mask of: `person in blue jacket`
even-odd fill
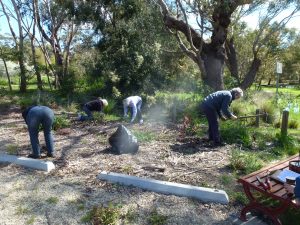
[[[237,117],[231,112],[229,110],[230,105],[232,101],[240,98],[243,96],[243,92],[241,88],[234,88],[230,90],[224,90],[215,92],[205,97],[201,105],[201,109],[202,111],[205,115],[208,121],[208,127],[209,125],[208,133],[209,141],[213,141],[213,142],[215,146],[222,145],[219,129],[218,118],[224,119],[237,119]]]
[[[47,149],[47,156],[50,157],[54,157],[54,143],[52,133],[51,134],[52,127],[54,120],[54,113],[49,107],[45,106],[31,106],[27,108],[22,112],[22,117],[23,117],[27,125],[30,138],[31,145],[32,147],[33,153],[28,155],[28,157],[32,158],[37,159],[41,158],[41,156],[38,136],[39,132],[39,128],[41,124],[42,126]]]

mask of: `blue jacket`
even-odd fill
[[[206,97],[202,103],[204,107],[208,107],[215,110],[221,118],[222,114],[223,114],[228,118],[232,117],[234,115],[229,111],[229,107],[234,97],[233,93],[230,92],[232,91],[223,90],[225,91],[218,91],[211,94]]]

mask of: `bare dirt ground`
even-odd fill
[[[54,132],[56,153],[57,157],[52,159],[56,166],[55,170],[49,173],[33,170],[10,164],[0,164],[0,225],[31,224],[82,224],[81,219],[92,207],[101,205],[106,206],[110,203],[119,206],[123,215],[118,224],[149,224],[150,213],[156,210],[159,214],[167,217],[167,224],[210,224],[219,225],[232,224],[233,218],[238,217],[241,206],[231,202],[227,205],[212,203],[206,203],[192,199],[170,195],[165,195],[147,191],[138,188],[112,184],[105,181],[96,180],[96,176],[102,171],[118,172],[136,176],[207,187],[222,189],[221,177],[229,174],[228,166],[230,149],[234,146],[226,146],[218,148],[207,148],[198,137],[186,137],[180,136],[180,129],[178,125],[162,123],[155,121],[147,121],[142,126],[136,125],[127,128],[143,131],[151,131],[157,137],[153,141],[141,143],[137,154],[133,155],[128,154],[118,155],[110,153],[108,138],[116,130],[118,123],[112,123],[96,124],[92,122],[81,123],[73,121],[70,129],[59,130]],[[20,108],[13,107],[1,108],[0,133],[0,153],[13,149],[21,156],[27,156],[31,151],[27,129],[20,113]],[[131,212],[135,217],[129,222],[125,215]],[[42,133],[40,133],[41,146],[45,145]],[[238,185],[234,179],[232,186]],[[164,169],[154,169],[155,167]]]

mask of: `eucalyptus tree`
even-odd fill
[[[219,1],[196,0],[192,1],[188,0],[175,0],[171,1],[158,0],[154,1],[160,6],[164,23],[169,30],[177,39],[182,51],[196,63],[200,71],[202,80],[213,89],[218,90],[224,88],[223,74],[226,63],[232,76],[236,78],[241,77],[239,74],[237,53],[234,44],[234,38],[230,35],[235,21],[239,21],[242,15],[258,10],[265,5],[265,10],[260,19],[260,26],[252,44],[252,53],[251,62],[249,62],[248,70],[240,82],[240,86],[245,89],[251,86],[254,80],[261,63],[260,52],[270,38],[283,28],[292,16],[299,11],[299,2],[288,0],[263,1],[259,0],[217,0]],[[284,10],[290,7],[290,14],[277,23],[273,23],[275,18]],[[190,21],[194,18],[194,22]]]
[[[56,86],[60,86],[63,84],[64,80],[68,79],[68,69],[70,57],[71,46],[75,36],[77,34],[78,28],[74,22],[74,18],[72,18],[70,13],[65,6],[69,4],[73,4],[73,1],[47,0],[42,1],[38,0],[33,0],[33,8],[35,20],[42,37],[50,44],[55,60],[55,70],[57,78],[56,81]]]
[[[22,26],[22,17],[20,9],[21,9],[23,1],[19,0],[8,0],[6,1],[0,0],[0,2],[4,16],[5,16],[12,36],[15,43],[15,48],[17,52],[17,57],[20,69],[20,91],[25,93],[27,88],[26,77],[25,57],[24,54],[25,53],[24,46],[24,40],[27,34],[28,33],[24,33]],[[12,24],[12,20],[15,20],[17,24],[17,28],[14,28]]]
[[[0,35],[0,58],[2,61],[4,66],[5,72],[7,78],[9,90],[12,91],[12,88],[10,75],[8,70],[7,63],[9,61],[14,61],[17,59],[17,55],[18,55],[14,47],[11,47],[11,42],[13,42],[11,37]]]

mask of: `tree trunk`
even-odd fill
[[[245,77],[240,86],[242,89],[246,89],[250,87],[253,83],[255,79],[255,77],[261,64],[261,60],[255,57],[252,62],[249,70]]]
[[[9,90],[12,91],[12,89],[10,77],[7,66],[5,59],[2,59],[4,64],[5,69],[8,81]]]

